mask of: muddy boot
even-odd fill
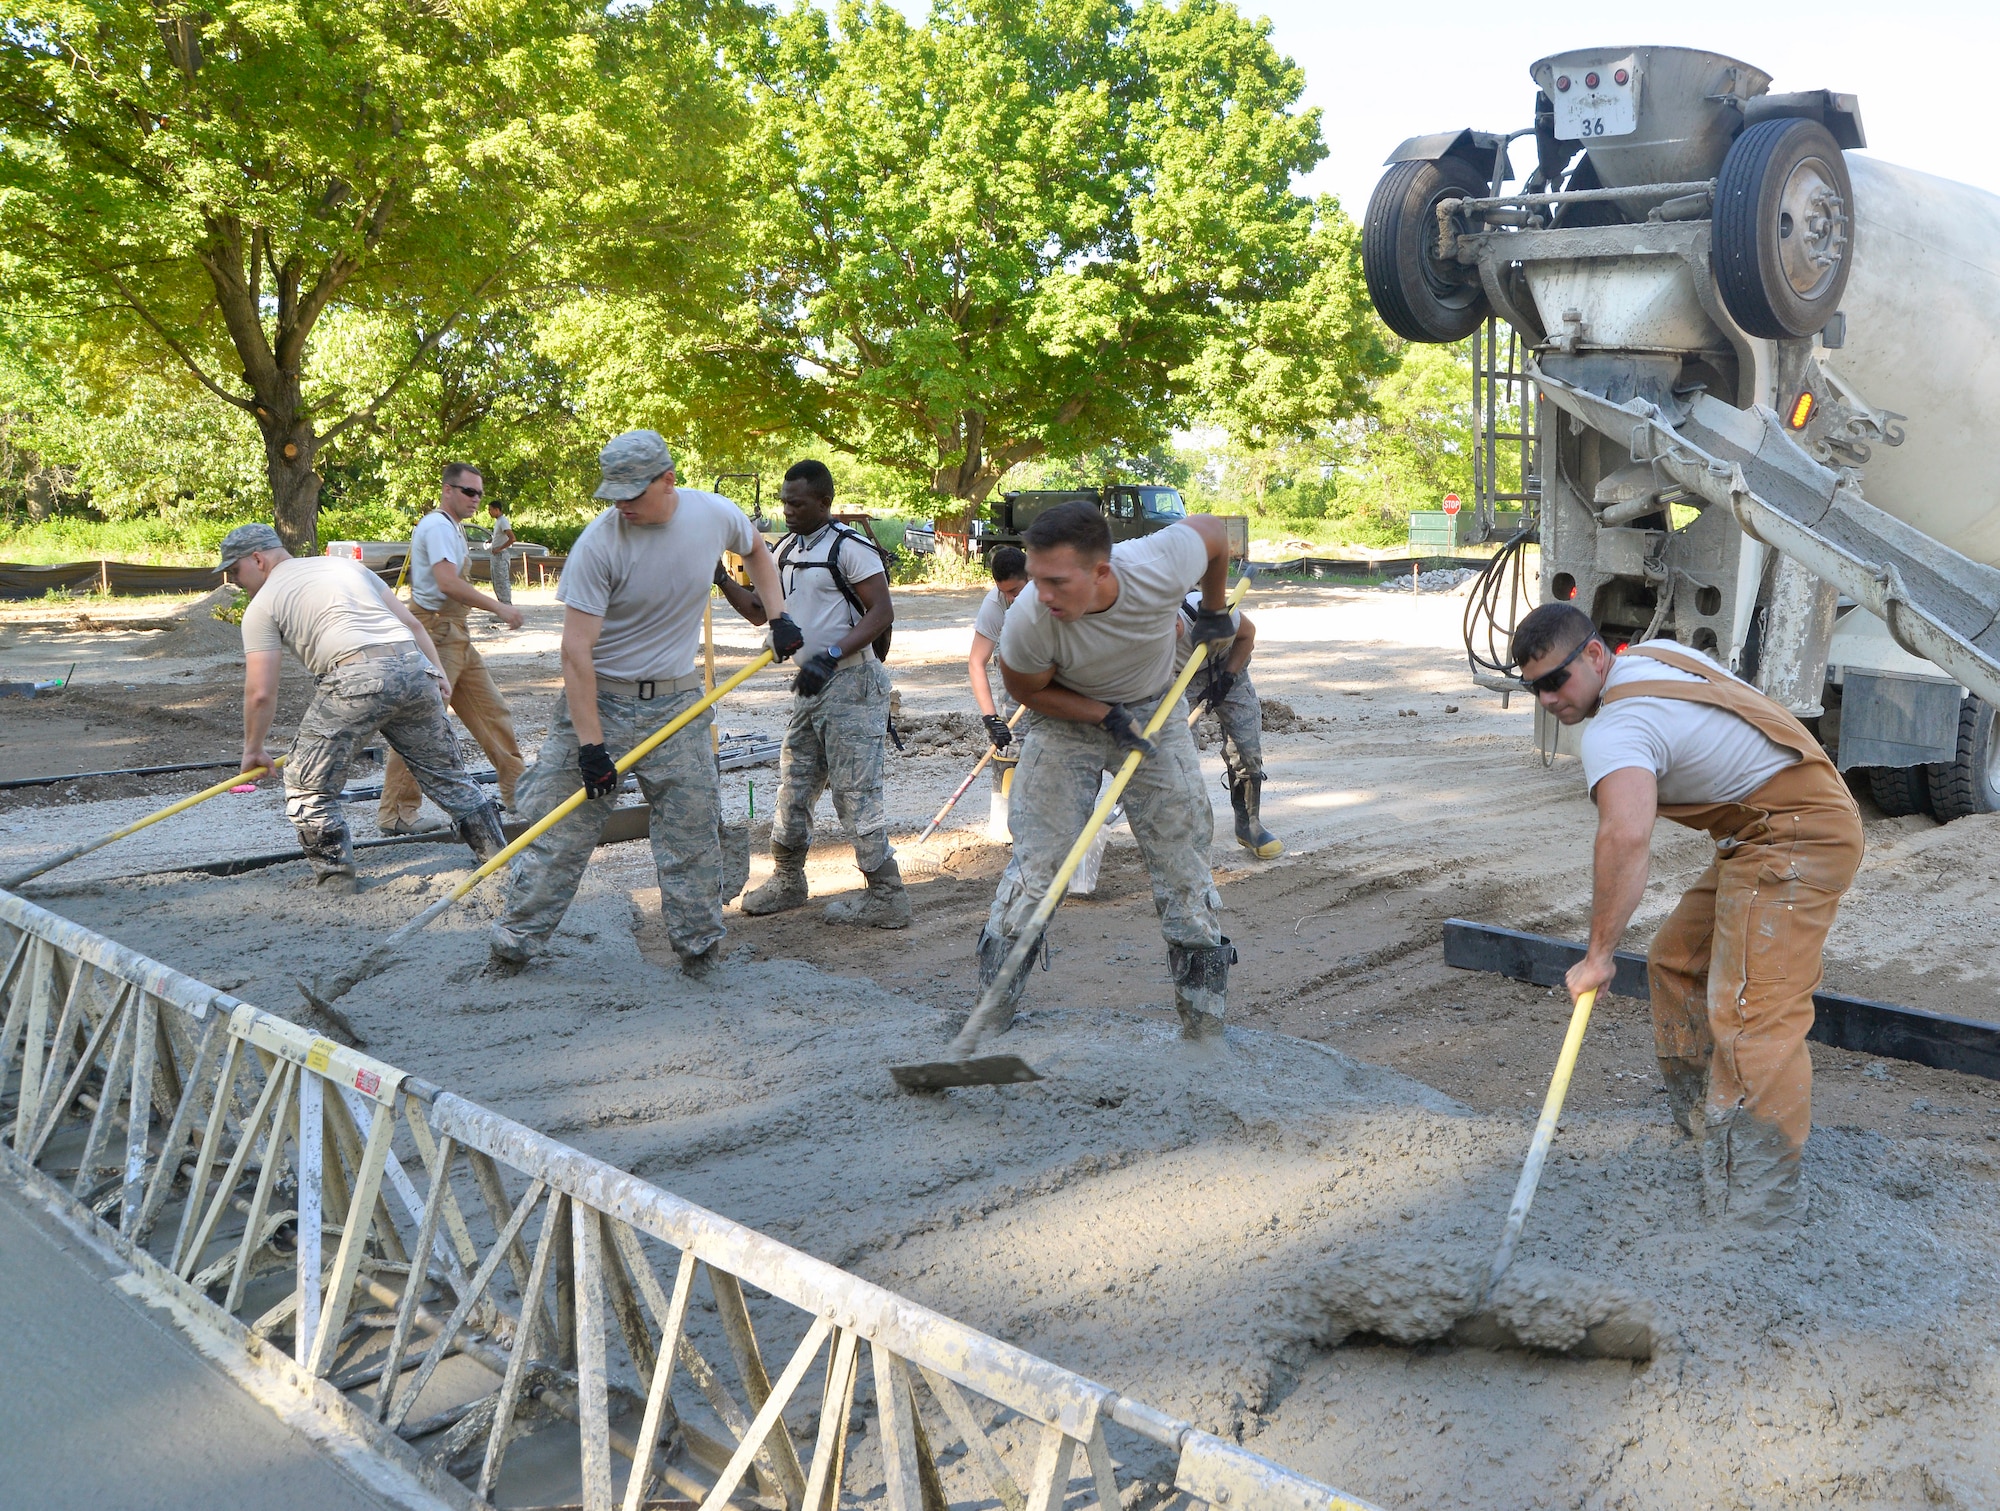
[[[1169,965],[1174,987],[1176,1009],[1181,1021],[1183,1036],[1192,1039],[1219,1037],[1223,1033],[1228,969],[1237,959],[1235,950],[1226,937],[1216,946],[1187,946],[1169,943]]]
[[[868,887],[862,897],[832,902],[824,911],[828,923],[855,924],[893,930],[907,928],[912,920],[912,911],[896,860],[892,855],[875,872],[863,872]]]
[[[1741,1107],[1718,1112],[1709,1108],[1700,1122],[1704,1217],[1710,1225],[1730,1225],[1756,1230],[1771,1230],[1803,1225],[1809,1199],[1801,1170],[1801,1152],[1777,1126],[1754,1117]]]
[[[1708,1096],[1708,1075],[1706,1066],[1698,1062],[1676,1058],[1660,1057],[1658,1063],[1665,1085],[1670,1113],[1675,1123],[1682,1131],[1698,1138],[1703,1124],[1703,1110]]]
[[[351,835],[344,823],[322,825],[298,825],[297,830],[302,847],[313,871],[318,890],[323,893],[341,895],[354,893],[358,888],[358,880],[352,858]]]
[[[807,851],[792,849],[774,840],[772,847],[774,869],[769,881],[742,897],[741,910],[748,915],[768,915],[802,907],[809,899],[809,891],[804,869]]]
[[[504,849],[507,842],[503,833],[500,812],[495,804],[489,802],[477,811],[454,821],[454,832],[470,848],[477,861],[483,864]]]
[[[1260,814],[1262,777],[1230,783],[1230,791],[1235,820],[1235,834],[1240,845],[1261,860],[1273,859],[1283,854],[1283,844],[1262,825]]]
[[[527,964],[532,957],[534,947],[532,941],[518,934],[498,922],[489,929],[489,952],[495,963],[510,967],[517,967]]]
[[[998,979],[1007,956],[1016,941],[983,929],[977,947],[980,986],[982,999],[989,985]],[[1035,952],[1031,951],[1004,991],[995,1017],[988,1025],[990,1032],[1003,1032],[1012,1026],[1016,1008],[1035,960]]]
[[[692,981],[701,982],[710,980],[722,969],[722,945],[719,941],[699,953],[679,956],[681,971]]]

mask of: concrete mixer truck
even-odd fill
[[[1867,157],[1858,101],[1830,90],[1772,93],[1766,72],[1721,54],[1671,47],[1599,47],[1535,62],[1533,124],[1514,131],[1448,130],[1407,140],[1393,152],[1364,217],[1364,266],[1371,298],[1386,324],[1411,342],[1460,342],[1496,316],[1527,346],[1539,495],[1540,597],[1583,606],[1614,644],[1664,634],[1716,656],[1814,726],[1842,769],[1862,774],[1885,810],[1949,818],[2000,809],[2000,467],[2000,197]],[[1532,137],[1535,165],[1515,190],[1510,147]]]

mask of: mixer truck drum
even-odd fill
[[[1462,340],[1483,324],[1490,309],[1476,269],[1438,257],[1437,204],[1447,198],[1484,197],[1490,188],[1482,170],[1457,157],[1395,163],[1377,184],[1364,218],[1363,267],[1371,299],[1386,325],[1408,340],[1439,345]]]
[[[1842,152],[1829,132],[1816,121],[1794,118],[1766,120],[1745,129],[1731,146],[1718,179],[1713,217],[1713,263],[1718,288],[1730,313],[1748,335],[1768,339],[1806,338],[1823,329],[1836,313],[1846,285],[1853,244],[1853,190]]]

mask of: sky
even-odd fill
[[[1508,131],[1531,124],[1534,90],[1528,66],[1543,55],[1595,46],[1684,45],[1725,53],[1771,73],[1774,91],[1825,88],[1857,95],[1871,155],[2000,193],[2000,129],[1996,129],[1994,64],[2000,63],[2000,0],[1789,0],[1682,0],[1655,7],[1506,4],[1485,0],[1236,0],[1243,12],[1270,18],[1275,45],[1304,69],[1306,105],[1319,107],[1328,157],[1297,186],[1310,193],[1333,192],[1358,220],[1389,152],[1408,136],[1461,127]],[[924,15],[926,0],[897,0],[907,15]],[[1528,167],[1532,144],[1516,144],[1516,163]]]

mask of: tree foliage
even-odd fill
[[[1189,413],[1204,353],[1223,334],[1240,340],[1254,313],[1311,277],[1313,208],[1289,183],[1322,156],[1316,113],[1297,109],[1303,76],[1271,47],[1267,25],[1216,1],[942,0],[916,25],[888,3],[848,0],[834,25],[806,3],[775,21],[771,48],[755,66],[754,129],[746,155],[752,271],[723,338],[742,379],[760,386],[772,426],[810,428],[853,455],[893,468],[949,497],[976,504],[1013,465],[1044,455],[1077,456],[1103,446],[1143,452]]]
[[[375,424],[421,370],[449,384],[448,340],[468,322],[554,287],[663,289],[687,315],[712,303],[728,266],[723,152],[738,123],[740,100],[715,66],[716,48],[747,19],[732,0],[668,0],[611,10],[577,0],[343,0],[270,0],[187,14],[114,0],[42,0],[18,8],[0,38],[0,276],[13,292],[70,319],[51,339],[89,340],[136,371],[168,352],[211,397],[254,421],[280,530],[296,548],[313,546],[322,449]],[[394,329],[393,361],[328,366],[319,359],[322,324],[342,315]]]

